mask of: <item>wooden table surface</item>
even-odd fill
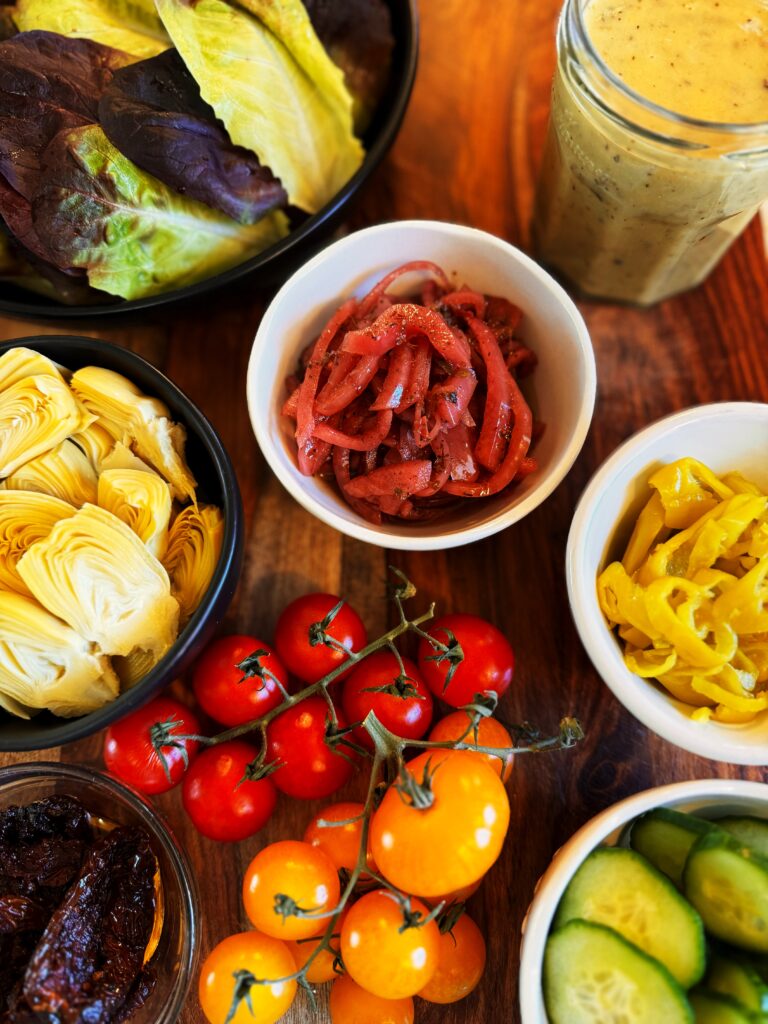
[[[696,404],[727,399],[768,400],[768,268],[758,225],[753,224],[704,287],[645,312],[582,302],[597,354],[599,388],[595,419],[584,450],[567,479],[539,509],[508,531],[473,546],[428,554],[391,553],[345,538],[312,518],[285,493],[264,463],[251,432],[244,397],[246,366],[252,339],[268,296],[249,283],[236,298],[211,296],[202,310],[147,315],[140,324],[109,323],[80,330],[131,347],[161,367],[210,416],[235,462],[248,520],[244,575],[225,627],[269,637],[282,605],[306,591],[326,590],[346,595],[375,631],[388,621],[384,584],[387,562],[402,568],[420,588],[419,601],[435,600],[443,611],[463,610],[490,618],[509,635],[518,656],[517,676],[501,712],[508,721],[530,720],[550,731],[564,714],[576,714],[586,728],[587,740],[572,752],[518,760],[509,788],[513,816],[504,854],[470,905],[490,944],[486,978],[473,996],[454,1007],[418,1006],[417,1019],[421,1024],[517,1021],[518,933],[536,881],[559,845],[593,814],[624,796],[663,782],[717,776],[765,780],[763,769],[748,770],[692,757],[648,732],[622,708],[592,670],[570,619],[563,567],[566,538],[576,501],[591,473],[628,435],[664,414]],[[534,177],[543,141],[554,56],[554,24],[561,0],[510,0],[492,5],[479,0],[423,0],[421,68],[410,108],[398,141],[349,220],[349,228],[394,218],[437,218],[475,225],[526,247]],[[226,848],[201,839],[185,819],[177,793],[158,801],[190,856],[201,890],[201,952],[246,923],[240,905],[240,882],[249,859],[266,841],[300,836],[315,806],[284,800],[269,827],[253,840]],[[43,759],[99,763],[101,736],[34,756]],[[43,333],[78,333],[78,329],[0,320],[0,339]],[[313,1015],[301,995],[285,1020],[305,1023]],[[181,1024],[202,1022],[195,995],[191,995]]]

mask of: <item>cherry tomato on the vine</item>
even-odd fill
[[[291,954],[285,943],[254,931],[250,931],[230,936],[217,945],[203,964],[200,974],[198,992],[202,1010],[210,1024],[273,1024],[287,1012],[293,1001],[298,987],[295,980],[266,985],[256,983],[249,988],[247,1000],[241,1000],[233,1017],[228,1016],[233,1004],[238,972],[248,972],[258,979],[280,979],[293,974],[296,968]]]
[[[342,746],[343,754],[333,749],[326,740],[326,733],[329,723],[329,708],[322,696],[311,696],[282,712],[267,726],[267,762],[281,765],[271,777],[278,789],[291,796],[302,799],[318,799],[330,796],[348,781],[353,772],[349,748]],[[339,727],[343,728],[347,723],[339,713]]]
[[[322,949],[314,958],[306,974],[306,980],[311,984],[322,984],[335,979],[340,973],[336,966],[340,953],[340,931],[348,911],[345,907],[336,923],[330,943],[330,949]],[[297,970],[302,969],[309,959],[322,939],[321,934],[320,936],[303,940],[294,940],[285,942],[293,956]],[[323,932],[330,921],[330,917],[324,920]]]
[[[440,934],[434,920],[425,921],[430,910],[418,900],[410,898],[411,913],[422,915],[419,923],[407,924],[399,897],[389,890],[378,889],[361,897],[350,909],[341,932],[342,959],[349,975],[366,990],[385,999],[402,999],[415,994],[425,986],[437,969]]]
[[[345,714],[349,722],[362,722],[371,710],[381,723],[396,735],[411,739],[418,739],[424,736],[432,720],[433,702],[431,694],[414,662],[407,658],[403,658],[404,677],[398,661],[391,651],[381,650],[367,657],[355,668],[344,682],[342,701]],[[353,732],[354,740],[372,751],[374,745],[369,733],[362,726]],[[391,687],[393,692],[370,692],[382,687]]]
[[[424,788],[425,778],[432,802],[424,808],[418,807],[394,785],[390,786],[371,822],[371,850],[380,872],[394,887],[425,897],[434,897],[472,884],[487,872],[499,856],[508,829],[510,809],[506,790],[498,775],[476,755],[468,752],[429,750],[405,765],[411,784]]]
[[[430,625],[427,632],[439,642],[451,646],[450,633],[461,648],[464,658],[457,666],[446,689],[445,684],[450,665],[446,658],[440,661],[432,660],[438,653],[425,638],[420,641],[418,652],[418,664],[426,682],[434,694],[453,707],[461,707],[470,703],[476,694],[490,690],[502,696],[511,683],[514,670],[514,653],[509,641],[496,627],[482,619],[468,614],[453,614],[443,616]]]
[[[275,629],[274,642],[278,655],[290,672],[306,683],[314,683],[337,667],[346,659],[347,655],[337,647],[320,642],[312,645],[310,641],[310,630],[328,616],[339,603],[340,599],[334,595],[322,593],[312,593],[296,599],[285,608],[279,618]],[[364,624],[355,610],[345,601],[324,631],[347,650],[357,651],[366,646],[367,634]]]
[[[318,915],[334,910],[339,900],[340,888],[338,875],[332,862],[321,850],[303,842],[288,840],[271,844],[260,851],[252,860],[246,872],[243,884],[243,899],[246,912],[254,927],[276,938],[295,940],[316,936],[324,932],[329,922],[330,917],[304,916],[280,912],[276,899],[282,896],[285,911],[292,905],[296,909]]]
[[[470,994],[479,983],[484,972],[486,957],[486,948],[483,936],[475,922],[464,913],[450,930],[440,935],[439,953],[437,970],[428,983],[418,994],[422,998],[433,1003],[446,1004],[455,1002]]]
[[[288,673],[274,650],[260,639],[247,635],[232,635],[220,638],[208,646],[196,664],[192,681],[196,699],[203,711],[216,721],[227,726],[236,726],[260,717],[281,703],[282,695],[270,673],[288,690]],[[252,657],[258,651],[264,652],[258,659]],[[262,674],[258,675],[260,665]]]
[[[463,743],[473,744],[496,749],[513,747],[512,738],[506,728],[493,717],[484,717],[479,720],[476,734],[474,729],[466,732],[471,723],[468,714],[463,711],[457,711],[450,714],[435,724],[429,736],[429,741],[450,742],[461,739]],[[504,761],[496,755],[479,753],[476,756],[486,761],[506,783],[511,775],[513,766],[513,755]]]
[[[348,974],[336,979],[331,989],[329,1006],[332,1024],[414,1024],[414,1003],[411,997],[395,1000],[387,1000],[373,994],[360,987]]]
[[[482,877],[472,883],[455,890],[429,897],[429,902],[430,906],[435,906],[439,903],[445,903],[446,905],[464,903],[479,889],[483,880]]]
[[[184,807],[199,832],[209,838],[220,841],[237,841],[250,837],[260,830],[270,818],[276,803],[276,789],[269,776],[253,781],[243,781],[247,766],[257,759],[258,750],[242,740],[232,740],[205,750],[198,756],[184,780],[182,795]]]
[[[200,735],[201,727],[197,717],[188,707],[173,698],[161,696],[110,726],[106,734],[103,755],[107,770],[118,778],[145,794],[158,794],[168,791],[179,783],[199,748],[199,743],[194,740],[173,740],[175,736]],[[160,748],[167,767],[168,774],[153,744],[153,728],[159,738],[164,735],[173,742]]]
[[[361,803],[343,802],[324,807],[312,819],[304,832],[304,842],[320,849],[328,856],[338,870],[345,869],[351,872],[356,867],[362,836],[362,816],[365,806]],[[320,821],[345,823],[338,825],[320,825]]]

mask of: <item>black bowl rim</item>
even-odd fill
[[[219,563],[203,600],[167,654],[140,682],[103,707],[78,718],[62,719],[54,724],[34,731],[35,718],[30,720],[28,737],[21,731],[18,738],[0,735],[0,751],[21,752],[57,747],[89,736],[146,703],[183,671],[183,663],[190,660],[198,643],[208,632],[214,615],[221,616],[233,597],[243,559],[244,535],[242,498],[232,462],[214,427],[188,396],[162,372],[141,356],[131,350],[104,340],[72,335],[32,335],[0,342],[0,355],[11,348],[25,346],[42,352],[59,362],[63,353],[57,349],[72,345],[80,353],[94,353],[94,366],[105,351],[117,354],[117,359],[139,368],[144,374],[159,380],[184,412],[184,426],[198,435],[211,459],[221,487],[225,527]],[[124,369],[124,373],[130,377],[130,369]]]
[[[85,318],[127,315],[201,297],[275,263],[336,218],[342,209],[353,198],[383,159],[395,139],[406,112],[415,80],[418,61],[419,39],[418,0],[404,0],[408,13],[404,26],[404,37],[398,41],[403,53],[402,75],[396,85],[396,92],[391,106],[359,169],[340,191],[321,209],[283,239],[245,262],[219,274],[179,289],[139,299],[123,301],[112,305],[92,305],[70,306],[0,299],[0,313],[25,318],[74,320]]]

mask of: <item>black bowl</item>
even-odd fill
[[[64,719],[44,711],[27,721],[0,711],[0,751],[26,751],[57,746],[89,736],[145,703],[184,671],[209,640],[222,619],[233,597],[242,565],[244,539],[242,502],[233,466],[215,430],[195,405],[163,374],[133,352],[96,339],[67,336],[41,337],[18,338],[0,345],[0,355],[10,348],[22,345],[42,353],[72,371],[89,364],[100,366],[122,373],[150,396],[159,398],[167,405],[174,420],[183,424],[187,431],[187,460],[198,482],[198,495],[202,501],[219,505],[222,509],[225,523],[222,550],[218,565],[205,597],[167,654],[139,683],[102,708],[78,718]]]
[[[189,286],[147,298],[103,304],[67,306],[38,297],[30,297],[30,293],[12,286],[0,284],[0,314],[41,319],[75,319],[134,313],[184,301],[188,302],[215,289],[219,289],[248,276],[254,285],[269,286],[285,279],[298,262],[307,258],[329,234],[360,189],[380,163],[393,143],[405,114],[415,79],[418,55],[418,21],[417,0],[386,0],[391,12],[395,47],[388,89],[363,139],[366,150],[364,162],[347,184],[319,211],[310,217],[278,243],[234,268]]]

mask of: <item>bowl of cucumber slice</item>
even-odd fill
[[[559,850],[539,883],[523,927],[520,973],[521,1024],[768,1024],[768,785],[749,781],[714,779],[674,784],[645,791],[618,803],[589,821]]]

